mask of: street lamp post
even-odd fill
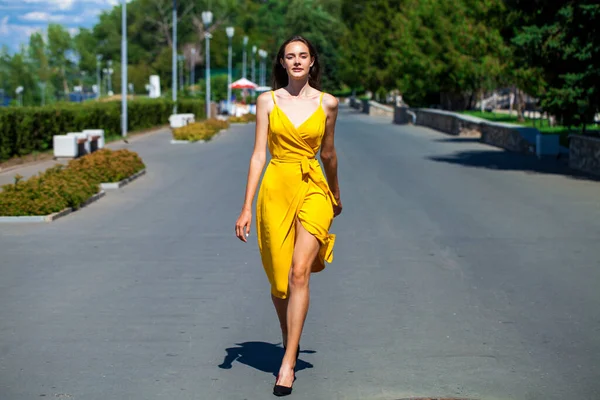
[[[98,88],[97,91],[97,95],[96,99],[99,100],[101,95],[101,86],[100,69],[101,65],[102,55],[98,54],[96,55],[97,65],[97,84]]]
[[[172,43],[172,99],[174,104],[173,107],[173,113],[176,114],[177,112],[177,7],[177,0],[173,0],[173,5],[172,18],[173,22]]]
[[[108,67],[107,71],[108,75],[108,81],[107,79],[108,88],[107,90],[109,95],[112,95],[112,75],[114,71],[113,72],[112,65],[112,60],[108,60],[107,63]]]
[[[205,27],[205,36],[206,44],[205,48],[206,54],[205,58],[206,66],[205,65],[206,75],[206,119],[210,118],[211,114],[210,103],[211,95],[210,72],[210,39],[212,36],[208,30],[209,25],[212,23],[212,12],[208,11],[202,12],[202,17],[203,23]]]
[[[243,39],[243,73],[242,77],[245,78],[247,78],[247,50],[246,50],[248,42],[248,36],[244,36]]]
[[[193,94],[194,90],[193,87],[195,83],[195,59],[196,49],[192,47],[191,51],[190,68],[190,83],[189,81],[190,88]]]
[[[125,137],[127,136],[127,127],[128,123],[127,106],[127,72],[128,67],[127,52],[127,25],[126,4],[126,0],[122,0],[122,36],[121,53],[122,51],[121,60],[121,77],[122,99],[122,136]]]
[[[257,51],[257,47],[256,46],[252,46],[252,56],[251,71],[252,77],[251,75],[252,81],[253,82],[257,83],[256,82],[255,69],[255,56]]]
[[[183,69],[184,65],[185,57],[184,55],[179,55],[178,58],[180,71],[179,82],[180,86],[179,91],[180,89],[183,93],[184,86],[184,82]]]
[[[260,70],[259,72],[260,76],[259,78],[260,82],[260,86],[265,86],[266,84],[266,61],[267,53],[265,50],[261,49],[259,50],[260,64]]]
[[[45,92],[46,82],[39,82],[38,84],[41,90],[41,105],[44,106],[45,104]]]
[[[234,27],[226,27],[226,32],[228,39],[228,66],[227,101],[227,114],[229,115],[231,111],[231,94],[232,72],[232,38],[234,34]]]

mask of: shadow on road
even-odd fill
[[[264,342],[243,342],[235,345],[239,347],[231,347],[226,349],[227,354],[219,368],[226,369],[231,369],[234,361],[241,363],[264,372],[268,372],[276,376],[279,370],[284,353],[283,348],[278,345]],[[304,369],[313,368],[312,364],[302,360],[302,353],[311,354],[316,352],[311,350],[301,350],[296,366],[296,371],[300,371]]]
[[[427,158],[433,161],[450,163],[479,168],[485,168],[499,170],[503,170],[524,171],[530,173],[548,174],[563,175],[574,179],[600,182],[600,177],[595,176],[569,168],[565,160],[549,159],[538,160],[535,156],[527,155],[506,151],[463,151],[447,156],[433,156]]]

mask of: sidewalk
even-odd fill
[[[16,175],[19,174],[25,179],[35,175],[57,164],[67,164],[69,160],[52,160],[32,162],[12,167],[4,171],[0,172],[0,186],[13,183]],[[141,133],[136,133],[126,139],[130,144],[147,138],[170,129],[167,127],[163,127],[154,129]],[[126,143],[122,140],[118,140],[106,144],[105,147],[114,150],[120,149],[128,147],[128,143]]]

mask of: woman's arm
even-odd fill
[[[334,208],[334,217],[340,214],[342,209],[337,171],[337,156],[334,143],[335,126],[338,112],[338,100],[333,96],[326,93],[323,97],[323,103],[327,117],[325,132],[321,145],[320,157],[321,157],[323,164],[329,187],[338,203]]]
[[[269,108],[272,101],[269,93],[265,92],[257,97],[256,108],[256,119],[255,140],[254,149],[250,159],[245,196],[244,201],[240,215],[236,223],[236,236],[246,243],[246,238],[249,234],[252,217],[252,204],[257,188],[260,176],[264,167],[266,160],[266,148],[269,120]]]

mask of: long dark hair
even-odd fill
[[[285,48],[289,43],[297,41],[304,43],[308,47],[310,55],[314,60],[313,64],[309,71],[309,85],[321,91],[321,73],[319,59],[317,52],[311,42],[302,36],[296,34],[284,42],[281,46],[273,62],[273,67],[272,74],[273,80],[272,85],[275,90],[287,86],[288,82],[288,74],[281,64],[280,60],[284,58]]]

